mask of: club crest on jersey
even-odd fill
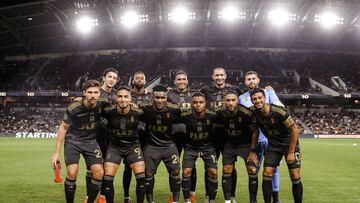
[[[170,112],[166,113],[166,118],[170,118],[170,113],[168,113]]]
[[[120,129],[126,129],[126,122],[125,118],[121,118],[120,123]]]
[[[242,122],[242,118],[240,116],[238,119],[239,124],[240,123]]]
[[[90,116],[89,119],[90,122],[94,122],[95,120],[95,116]]]
[[[235,128],[235,124],[234,123],[230,123],[229,126],[230,129],[234,129]]]
[[[275,119],[273,118],[271,118],[271,124],[275,124]]]
[[[130,121],[133,122],[135,121],[134,117],[132,116],[131,115]]]
[[[156,123],[157,125],[161,125],[162,122],[161,119],[156,119]]]
[[[207,125],[210,125],[210,120],[208,118],[206,121]]]

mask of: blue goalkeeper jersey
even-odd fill
[[[277,96],[274,90],[269,90],[265,89],[266,103],[271,104],[273,104],[284,107],[284,106]],[[248,91],[243,94],[239,96],[239,104],[241,104],[249,108],[250,106],[254,106],[253,105],[252,101],[251,103],[250,92]],[[267,142],[267,139],[261,131],[259,133],[259,142]]]

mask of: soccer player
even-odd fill
[[[250,95],[250,91],[258,87],[260,80],[256,71],[248,71],[245,75],[245,84],[248,89],[248,91],[243,94],[239,96],[239,103],[247,107],[249,107],[253,105],[251,101]],[[262,163],[265,151],[268,145],[268,141],[261,131],[260,131],[258,143],[257,148],[258,156],[260,160],[258,165],[257,168],[257,173],[258,173],[261,167],[261,163]],[[273,179],[272,177],[273,198],[273,202],[275,203],[280,202],[279,199],[278,195],[280,183],[279,175],[279,171],[278,167],[275,168]],[[279,106],[284,106],[280,101],[275,92],[272,88],[267,88],[264,90],[266,97],[266,103],[271,104],[275,104]]]
[[[102,80],[102,84],[100,90],[100,97],[107,100],[112,104],[116,104],[115,97],[116,91],[114,88],[118,80],[118,71],[113,68],[108,68],[103,71]],[[102,119],[99,126],[97,135],[96,139],[104,156],[106,155],[109,142],[108,130],[106,127],[106,121]],[[104,190],[104,186],[100,191],[100,196],[99,196],[97,201],[98,203],[102,203],[106,202],[105,197]],[[92,177],[91,171],[88,169],[86,176],[86,181],[87,187],[89,186],[91,179],[91,175]]]
[[[138,71],[134,73],[134,74],[132,82],[133,88],[131,89],[132,101],[133,102],[138,105],[140,105],[145,102],[145,103],[151,100],[151,94],[148,92],[147,92],[145,88],[146,82],[145,74],[141,71]]]
[[[188,84],[188,80],[186,72],[182,71],[178,71],[175,75],[174,84],[176,88],[169,90],[168,95],[168,101],[172,103],[180,106],[181,112],[185,112],[191,110],[191,97],[194,92],[193,90],[189,89]],[[181,155],[183,147],[185,147],[185,139],[184,139],[186,132],[186,127],[182,124],[173,124],[173,133],[176,141],[176,145],[180,156]],[[190,195],[191,203],[196,203],[196,198],[195,194],[196,186],[196,168],[194,167],[192,171],[191,178],[191,184]],[[172,198],[171,196],[170,202]]]
[[[131,94],[132,98],[132,102],[139,106],[143,103],[148,103],[151,99],[151,95],[150,93],[146,91],[145,87],[146,83],[146,79],[145,74],[141,71],[136,71],[133,76]],[[132,174],[131,173],[131,169],[126,164],[123,176],[123,186],[125,198],[125,201],[126,199],[125,203],[130,203],[131,198],[130,200],[129,192]],[[143,146],[145,134],[145,125],[141,120],[138,125],[138,134],[141,148]]]
[[[264,90],[260,88],[255,88],[250,94],[252,103],[254,104],[254,109],[253,114],[256,119],[256,123],[267,138],[269,143],[268,148],[266,149],[264,161],[263,181],[262,186],[264,199],[265,203],[271,203],[272,191],[272,178],[274,173],[275,167],[279,166],[282,157],[285,156],[286,162],[289,170],[290,178],[292,182],[292,192],[295,203],[301,203],[302,201],[303,187],[301,181],[300,174],[301,160],[297,126],[291,116],[287,113],[283,107],[266,103],[266,96]],[[257,137],[256,135],[252,141],[251,149],[254,151],[257,144]],[[250,152],[254,156],[255,152]]]
[[[105,172],[103,185],[107,203],[114,203],[114,184],[113,186],[114,177],[118,169],[122,159],[126,159],[129,165],[134,173],[137,181],[136,190],[137,202],[140,203],[144,202],[145,192],[145,164],[138,140],[137,129],[139,118],[143,113],[141,109],[135,107],[130,104],[131,100],[130,89],[126,87],[121,87],[117,90],[116,97],[116,105],[105,108],[103,115],[107,119],[110,137],[110,141],[105,160],[104,167]]]
[[[212,76],[213,81],[213,85],[202,87],[201,91],[206,97],[207,106],[210,110],[214,111],[218,108],[223,106],[223,97],[228,90],[235,90],[240,93],[240,90],[226,82],[227,75],[225,69],[222,67],[218,67],[213,69]],[[237,173],[235,168],[233,168],[232,178],[231,197],[233,203],[236,203],[235,194],[236,190],[237,178]],[[224,140],[222,136],[216,136],[216,146],[215,144],[217,156],[219,157],[224,145]],[[213,129],[215,135],[219,135],[224,134],[225,128],[217,124],[216,123]],[[206,176],[207,174],[205,173],[205,180],[209,179]],[[205,185],[206,191],[206,197],[208,189]]]
[[[230,90],[225,93],[224,100],[224,106],[220,109],[216,111],[217,115],[217,121],[225,127],[225,143],[223,151],[223,166],[222,185],[225,201],[225,203],[231,203],[231,174],[238,155],[244,160],[249,178],[248,185],[251,203],[256,203],[257,183],[256,166],[253,162],[247,161],[250,150],[251,142],[253,136],[257,136],[257,130],[252,121],[252,111],[242,105],[238,104],[238,92]]]
[[[103,159],[100,147],[96,141],[96,134],[100,121],[102,110],[109,104],[105,100],[99,99],[100,93],[100,83],[95,80],[88,80],[83,87],[83,93],[85,97],[82,101],[77,101],[71,104],[67,109],[59,128],[57,139],[56,138],[55,152],[52,157],[52,165],[60,161],[60,152],[62,144],[65,139],[64,148],[64,154],[67,172],[65,183],[65,194],[67,202],[74,202],[74,199],[76,187],[76,180],[78,172],[80,154],[82,154],[85,159],[87,167],[92,171],[92,178],[87,192],[88,196],[87,202],[94,202],[101,187],[103,175]]]
[[[184,123],[186,126],[187,143],[184,150],[183,161],[183,178],[182,183],[184,199],[186,203],[190,203],[190,192],[191,182],[190,177],[196,161],[199,156],[203,159],[206,171],[208,175],[208,187],[209,202],[211,203],[215,202],[216,195],[218,187],[217,172],[217,158],[212,133],[212,129],[216,115],[214,112],[205,109],[206,104],[205,95],[200,92],[195,92],[192,97],[192,110],[182,113],[179,122]]]
[[[141,105],[144,113],[142,121],[146,123],[146,130],[147,134],[143,148],[146,166],[146,181],[147,187],[146,196],[149,203],[153,202],[154,176],[161,161],[163,161],[170,176],[170,189],[172,190],[173,198],[173,202],[179,202],[180,188],[181,190],[180,169],[179,156],[172,133],[172,125],[176,119],[180,116],[180,110],[178,106],[167,102],[167,87],[160,85],[156,85],[153,89],[153,95],[152,93],[153,101],[150,103]]]

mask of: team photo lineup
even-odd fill
[[[226,82],[226,70],[220,66],[212,70],[213,84],[194,91],[188,86],[187,72],[179,71],[175,73],[173,89],[157,83],[150,92],[146,88],[145,74],[140,71],[135,72],[132,82],[132,87],[119,86],[115,89],[119,72],[113,68],[104,69],[101,83],[96,80],[86,80],[82,86],[84,97],[80,97],[67,108],[59,128],[51,165],[61,164],[61,148],[64,143],[64,157],[66,168],[66,177],[64,184],[66,202],[74,202],[77,175],[79,170],[79,162],[80,154],[84,157],[86,164],[86,195],[84,202],[114,202],[114,180],[119,167],[125,167],[123,174],[117,176],[123,177],[124,202],[131,202],[129,190],[132,173],[136,176],[136,202],[162,202],[166,200],[157,200],[153,198],[155,178],[158,166],[163,161],[169,174],[170,198],[169,202],[178,202],[182,191],[185,203],[196,203],[196,181],[205,181],[206,201],[211,203],[215,201],[219,186],[221,184],[225,203],[236,202],[235,196],[237,175],[234,165],[238,158],[243,159],[248,176],[248,186],[250,203],[257,202],[257,192],[260,184],[262,187],[264,203],[279,202],[279,176],[278,167],[283,156],[289,169],[294,202],[302,202],[303,188],[300,176],[301,158],[297,127],[294,120],[286,110],[270,85],[263,89],[259,85],[260,79],[257,72],[249,71],[245,74],[244,83],[247,89],[243,93],[237,85],[231,85]],[[199,157],[204,161],[204,169],[195,168],[195,163]],[[197,170],[204,170],[205,178],[195,176]],[[262,182],[258,182],[259,170],[263,164]],[[218,164],[218,157],[222,155],[222,164]]]
[[[233,203],[360,203],[360,0],[32,0],[0,0],[0,203]]]

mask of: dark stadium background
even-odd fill
[[[30,164],[33,169],[49,175],[43,178],[42,187],[47,188],[51,183],[51,168],[45,168],[52,152],[55,134],[65,108],[76,97],[81,95],[79,81],[85,77],[98,79],[105,68],[113,67],[119,71],[120,80],[118,85],[130,85],[133,73],[139,70],[144,72],[149,85],[160,82],[172,88],[175,71],[183,70],[188,73],[190,85],[194,90],[212,82],[211,72],[214,67],[222,66],[227,70],[228,82],[245,90],[244,75],[249,69],[260,73],[261,87],[272,86],[281,100],[296,119],[303,138],[327,138],[323,141],[312,139],[304,141],[305,156],[305,177],[312,179],[313,191],[305,189],[305,202],[335,202],[342,197],[344,202],[359,202],[360,196],[350,191],[359,190],[358,176],[347,172],[346,167],[335,172],[328,168],[338,167],[337,162],[345,157],[345,165],[351,164],[354,171],[360,170],[358,159],[360,154],[355,137],[360,139],[360,54],[360,2],[356,0],[238,0],[234,1],[196,0],[43,0],[34,1],[6,0],[0,2],[0,136],[5,138],[0,139],[0,155],[9,156],[4,161],[9,164],[22,161],[25,156],[10,153],[12,148],[36,156],[37,149],[30,146],[43,145],[41,162]],[[45,195],[26,193],[22,195],[7,189],[14,181],[8,179],[0,182],[0,194],[13,202],[43,201]],[[328,180],[317,186],[318,172],[312,174],[311,170],[319,167],[327,174],[323,179],[339,174],[339,187],[345,194],[326,199],[335,192],[329,189],[322,193],[322,187],[327,186]],[[289,19],[284,26],[274,26],[269,18],[269,12],[276,8],[286,8],[289,13]],[[186,7],[190,12],[190,19],[181,25],[169,19],[169,13],[177,6]],[[230,23],[219,17],[221,9],[229,5],[240,10]],[[337,17],[331,27],[324,27],[315,19],[325,12],[331,12]],[[126,27],[124,16],[129,10],[136,11],[140,20],[134,27]],[[76,22],[85,16],[91,19],[92,29],[87,33],[82,32]],[[50,199],[63,198],[59,188],[51,188],[58,191]],[[13,174],[3,162],[0,169],[6,173]],[[49,138],[45,141],[21,140],[24,138]],[[167,198],[166,184],[160,196]],[[317,158],[318,153],[329,154],[335,158],[323,156]],[[285,198],[292,198],[284,185]],[[333,163],[323,163],[322,159],[332,159]],[[320,193],[325,199],[317,199],[316,193]],[[339,145],[345,149],[333,152]],[[23,181],[15,178],[15,186]],[[304,180],[304,188],[312,184]],[[283,169],[282,175],[287,178],[287,171]],[[37,178],[30,175],[22,178]],[[12,165],[17,169],[22,165]]]

